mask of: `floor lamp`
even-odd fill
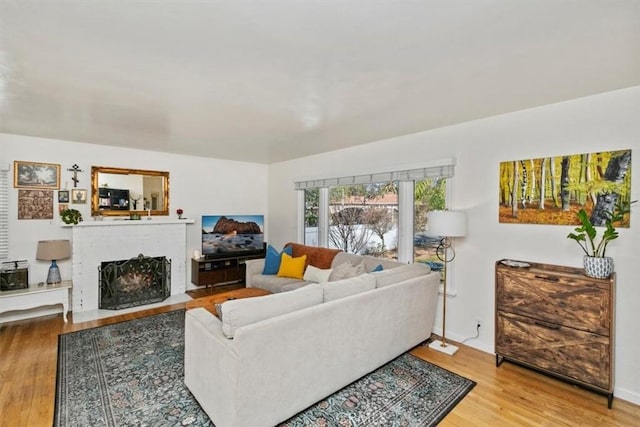
[[[455,257],[455,252],[451,244],[451,238],[465,236],[467,231],[466,222],[466,215],[464,212],[448,211],[432,211],[428,213],[427,221],[428,231],[429,235],[442,237],[436,252],[437,256],[443,263],[443,299],[442,340],[434,340],[429,347],[435,350],[451,355],[457,353],[458,347],[446,343],[446,313],[447,291],[447,264],[453,261]]]

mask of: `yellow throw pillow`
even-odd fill
[[[283,252],[281,257],[281,261],[279,269],[277,275],[279,277],[286,277],[299,279],[303,279],[304,272],[306,261],[307,256],[305,255],[298,257],[294,258],[287,254],[288,253]]]

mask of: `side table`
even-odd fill
[[[63,308],[63,316],[64,322],[67,322],[67,315],[69,304],[69,293],[72,286],[72,281],[64,281],[59,284],[53,285],[44,285],[39,287],[36,285],[30,285],[29,288],[0,292],[0,313],[17,310],[25,310],[44,306],[62,304]]]

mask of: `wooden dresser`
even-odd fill
[[[530,367],[606,395],[610,409],[613,398],[613,374],[615,274],[605,280],[587,277],[582,269],[555,265],[528,263],[529,267],[517,267],[505,265],[503,260],[496,263],[496,310],[495,349],[497,366],[506,360]]]

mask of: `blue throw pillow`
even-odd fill
[[[282,252],[278,252],[273,246],[269,244],[266,251],[265,263],[262,274],[267,275],[276,275],[279,271],[281,260],[281,254],[286,253],[290,256],[292,256],[292,247],[285,247]]]
[[[383,271],[383,265],[381,264],[377,265],[372,271],[373,272]]]

